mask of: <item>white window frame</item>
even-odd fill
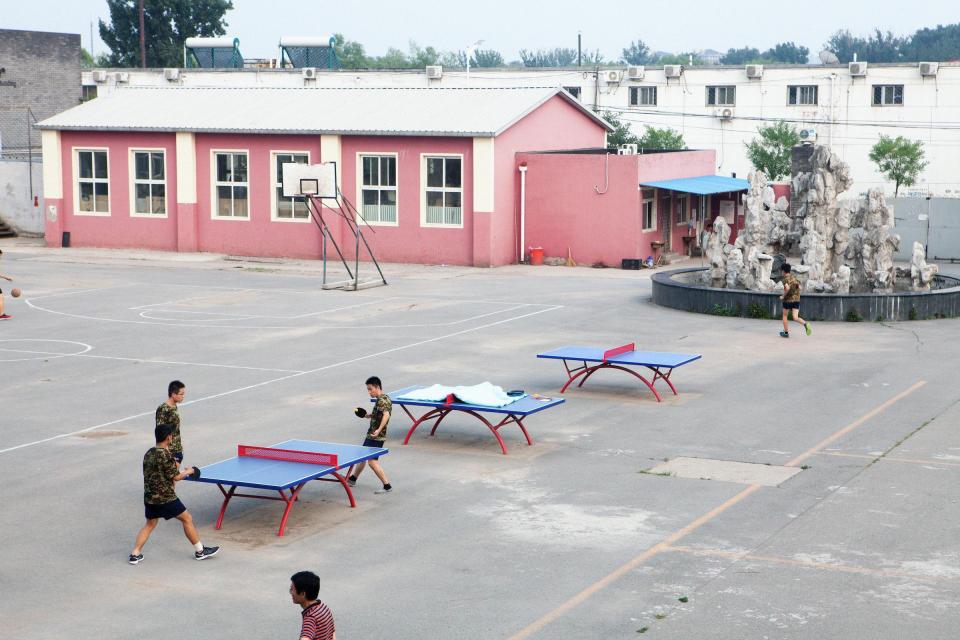
[[[629,89],[629,106],[657,106],[657,86],[631,86]],[[646,92],[649,99],[651,92],[653,100],[642,101],[641,97],[644,92]]]
[[[128,152],[129,200],[129,213],[130,217],[157,219],[163,219],[168,218],[169,210],[169,200],[167,152],[167,148],[129,147]],[[136,184],[164,185],[164,214],[142,213],[136,211]],[[148,179],[144,180],[136,179],[136,166],[135,157],[136,153],[163,153],[163,180]],[[152,189],[151,191],[151,207],[152,205]]]
[[[562,87],[562,88],[579,101],[581,100],[582,88],[580,85],[566,85]]]
[[[81,146],[71,148],[72,155],[73,193],[73,214],[79,216],[102,217],[109,217],[111,213],[110,164],[110,150],[106,147]],[[81,211],[79,205],[80,197],[79,152],[100,152],[106,152],[107,164],[107,178],[96,178],[95,160],[92,164],[93,177],[83,179],[84,182],[101,183],[107,184],[107,211],[103,212],[97,211]],[[94,207],[96,199],[96,189],[94,185]]]
[[[705,89],[706,106],[716,107],[735,106],[736,100],[736,85],[707,85]],[[719,96],[720,90],[723,90],[724,101],[721,102]],[[712,103],[709,96],[712,89],[714,93],[714,100]],[[732,92],[732,101],[730,98]]]
[[[871,102],[873,107],[902,107],[905,103],[905,85],[901,84],[876,84],[871,86]],[[875,101],[876,92],[878,88],[881,90],[881,102]],[[896,92],[899,87],[900,102],[896,102]],[[890,101],[886,101],[888,89],[890,93]]]
[[[210,196],[211,208],[210,215],[211,219],[225,221],[249,221],[253,218],[252,204],[251,155],[248,149],[210,149]],[[247,187],[247,198],[248,204],[246,217],[232,216],[221,216],[217,214],[217,186],[243,186]],[[238,182],[219,183],[217,179],[217,154],[247,154],[247,181],[242,183]]]
[[[641,189],[641,223],[642,231],[647,232],[657,231],[657,217],[658,213],[657,206],[657,198],[656,189]],[[649,204],[650,209],[652,225],[648,227],[645,223],[644,217],[646,214],[646,208]],[[651,199],[647,199],[642,196],[646,191],[652,195]]]
[[[363,213],[363,157],[392,157],[395,163],[396,183],[392,188],[396,194],[396,220],[392,222],[375,221],[367,220],[360,215],[356,216],[358,223],[364,222],[372,226],[380,226],[395,227],[399,226],[400,216],[399,188],[400,178],[400,169],[399,154],[395,152],[361,151],[356,154],[356,193],[358,213]],[[376,190],[388,190],[392,187],[378,186]],[[425,170],[426,164],[424,160],[424,185],[425,183]],[[424,210],[423,220],[425,220],[425,208]],[[437,157],[432,155],[429,157]]]
[[[270,150],[270,169],[272,184],[270,204],[271,210],[271,222],[294,223],[310,223],[311,217],[309,210],[309,204],[307,204],[308,208],[307,217],[303,218],[290,217],[292,218],[280,217],[279,214],[276,191],[278,187],[282,189],[282,183],[281,176],[276,174],[277,160],[277,156],[282,155],[306,155],[307,159],[307,164],[311,164],[311,152],[307,150]],[[249,180],[249,155],[248,157],[248,182]]]
[[[815,84],[813,85],[788,85],[787,90],[787,106],[818,106],[819,102],[819,86]],[[813,102],[809,101],[810,97],[809,94],[812,90],[813,96]],[[807,102],[801,99],[806,92]],[[791,102],[791,92],[793,92],[793,99]]]
[[[690,218],[690,209],[689,194],[680,194],[675,197],[674,208],[677,214],[677,226],[687,226]]]
[[[421,153],[420,158],[420,200],[421,204],[420,211],[420,227],[435,228],[464,228],[464,222],[466,215],[466,199],[465,195],[466,167],[463,154],[439,153]],[[459,191],[461,195],[461,219],[459,224],[431,223],[426,222],[427,210],[427,191],[439,191],[446,193]],[[461,161],[461,185],[459,189],[443,187],[427,187],[427,158],[455,158]]]

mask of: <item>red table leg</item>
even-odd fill
[[[225,490],[221,484],[217,485],[224,497],[224,498],[215,527],[218,531],[221,527],[221,526],[227,507],[237,488],[236,484],[229,489],[229,491]]]
[[[284,494],[283,490],[278,491],[281,497],[286,503],[286,506],[278,532],[278,536],[283,536],[288,518],[293,505],[296,500],[299,493],[306,484],[304,483],[299,485],[291,491],[291,494],[289,498]]]
[[[606,362],[590,368],[580,373],[586,373],[578,385],[580,388],[592,374],[601,369],[618,369],[636,377],[646,385],[655,396],[658,402],[662,402],[662,398],[651,382],[647,380],[644,376],[633,370],[626,367]],[[567,384],[569,385],[573,378]]]
[[[652,370],[655,374],[651,383],[655,383],[659,379],[663,379],[668,385],[672,391],[674,395],[679,395],[676,389],[670,380],[670,376],[673,370],[672,368],[668,370],[666,374],[663,374],[659,367],[655,367],[647,367]]]
[[[419,418],[414,417],[407,408],[403,405],[404,410],[413,421],[413,423],[406,436],[403,442],[404,445],[407,445],[412,435],[421,423],[439,414],[443,414],[445,410],[441,408],[436,408],[429,411]],[[442,419],[442,415],[439,417]]]

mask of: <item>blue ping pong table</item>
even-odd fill
[[[424,387],[412,386],[388,393],[393,404],[401,407],[413,422],[403,442],[406,446],[414,432],[425,421],[435,419],[430,435],[434,435],[443,419],[452,412],[462,412],[475,417],[488,427],[498,442],[503,454],[507,455],[507,446],[498,431],[507,424],[516,424],[525,436],[528,446],[534,444],[522,420],[527,416],[564,403],[565,399],[544,397],[537,394],[525,396],[510,404],[500,407],[495,407],[457,402],[410,400],[401,398],[406,394]],[[418,417],[413,415],[407,406],[428,407],[429,411]],[[496,425],[482,415],[484,413],[492,413],[504,416]]]
[[[346,479],[351,473],[354,466],[362,461],[378,458],[388,453],[388,449],[303,440],[289,440],[267,447],[239,445],[237,456],[200,468],[201,475],[199,479],[188,476],[188,480],[217,484],[224,498],[215,527],[220,529],[228,504],[233,496],[282,501],[286,503],[277,536],[282,536],[292,507],[300,492],[307,483],[314,480],[340,483],[346,492],[351,508],[357,505]],[[276,491],[280,497],[236,492],[239,487]],[[340,473],[341,469],[349,469],[346,474]]]
[[[583,386],[587,379],[600,369],[616,369],[624,371],[638,378],[651,390],[659,403],[663,400],[654,385],[658,380],[664,380],[675,396],[679,394],[670,379],[673,369],[702,358],[699,354],[674,353],[636,350],[634,343],[606,350],[602,348],[576,346],[568,346],[538,354],[537,358],[556,359],[562,360],[568,376],[568,380],[559,393],[564,393],[573,382],[580,377],[579,387]],[[652,371],[654,376],[649,380],[639,373],[629,368],[629,366],[644,367]],[[568,363],[569,361],[582,363],[572,368]]]

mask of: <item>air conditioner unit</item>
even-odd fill
[[[608,84],[612,84],[621,82],[623,77],[623,70],[606,70],[604,74],[605,79]]]
[[[177,68],[165,68],[163,71],[164,78],[168,81],[175,81],[179,79],[180,75],[180,70]]]
[[[756,79],[762,78],[763,72],[763,65],[759,64],[748,64],[745,68],[747,78]]]
[[[664,65],[664,74],[666,78],[679,78],[683,72],[683,65]]]
[[[443,74],[443,67],[440,65],[430,65],[426,67],[426,77],[429,79],[441,79]]]
[[[100,70],[94,70],[91,75],[94,82],[97,83],[102,83],[106,82],[107,76],[106,71]]]
[[[799,134],[801,144],[810,145],[815,143],[817,138],[817,132],[815,128],[811,127],[800,129]]]
[[[848,64],[849,74],[854,77],[865,77],[867,74],[867,62],[851,62]]]
[[[125,83],[129,82],[129,78],[130,76],[129,72],[119,72],[115,74],[116,82],[121,83]]]
[[[631,80],[643,80],[645,73],[645,67],[632,65],[628,67],[627,72],[627,77]]]
[[[936,76],[938,72],[938,66],[939,66],[937,62],[919,62],[919,72],[921,76]]]
[[[728,120],[734,118],[734,109],[731,107],[724,107],[715,109],[713,114],[714,116],[723,120]]]
[[[638,151],[638,145],[631,143],[619,145],[618,150],[618,155],[637,155]]]
[[[313,67],[305,67],[301,69],[301,75],[304,80],[316,80],[317,69]]]

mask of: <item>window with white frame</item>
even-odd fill
[[[458,157],[425,157],[426,184],[425,188],[426,208],[425,225],[446,225],[459,226],[463,224],[462,205],[463,194],[462,177],[462,159]]]
[[[309,212],[306,197],[287,197],[283,195],[283,165],[291,163],[304,164],[309,164],[309,153],[287,153],[279,152],[274,154],[275,179],[274,188],[275,193],[274,212],[274,219],[285,220],[309,220]]]
[[[676,216],[678,224],[687,224],[689,217],[689,204],[687,194],[678,195],[676,199]]]
[[[904,105],[904,85],[873,85],[873,106],[883,106]]]
[[[214,152],[214,201],[214,217],[223,218],[249,218],[249,210],[248,156],[246,152]]]
[[[727,85],[723,86],[706,86],[706,104],[709,106],[735,106],[735,95],[736,89],[735,85]]]
[[[109,214],[109,187],[108,154],[106,150],[78,150],[76,154],[77,172],[77,213],[102,214]]]
[[[795,106],[813,106],[818,105],[818,85],[788,85],[788,105]]]
[[[642,212],[642,227],[644,231],[654,230],[656,227],[656,208],[655,191],[652,189],[644,189],[642,192],[642,202],[641,206]]]
[[[136,150],[131,152],[133,167],[132,173],[133,183],[133,215],[166,215],[165,151],[159,150]]]
[[[564,86],[563,89],[573,96],[579,100],[581,95],[581,86]]]
[[[657,106],[657,86],[636,86],[630,87],[629,100],[630,106]]]
[[[393,155],[361,155],[361,187],[362,217],[368,222],[393,224],[397,223],[397,157]]]

